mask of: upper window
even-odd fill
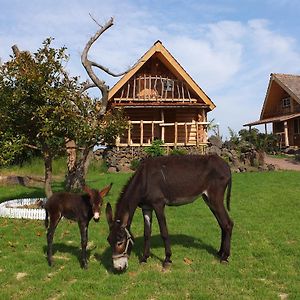
[[[290,97],[288,97],[283,99],[282,100],[282,107],[285,108],[290,107],[291,103],[289,102],[291,101]]]

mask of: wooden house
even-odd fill
[[[300,146],[300,75],[278,74],[271,74],[269,84],[259,120],[244,125],[250,128],[255,125],[272,123],[273,134],[278,134],[280,146],[287,147],[291,146],[296,147]]]
[[[116,146],[149,146],[155,139],[159,139],[163,141],[165,145],[174,146],[198,146],[207,144],[207,113],[216,107],[211,100],[163,45],[158,40],[139,60],[132,69],[121,78],[109,91],[108,109],[122,107],[129,119],[130,126],[125,136],[118,138],[116,142]]]

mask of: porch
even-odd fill
[[[134,121],[129,121],[129,127],[125,135],[116,139],[116,146],[124,147],[125,146],[150,146],[154,140],[159,139],[163,141],[165,146],[199,146],[207,144],[207,131],[206,129],[209,122],[201,122],[197,121],[187,122],[175,122],[155,121],[138,120]]]

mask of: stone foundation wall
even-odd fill
[[[139,161],[147,157],[147,153],[144,151],[145,147],[133,147],[127,146],[129,147],[110,147],[104,150],[102,154],[103,158],[106,162],[108,167],[108,172],[132,172],[135,168]],[[204,154],[205,151],[203,147],[190,146],[188,147],[176,147],[177,150],[186,154]],[[166,154],[170,154],[173,148],[167,146],[165,149]]]
[[[255,149],[250,144],[241,145],[237,151],[234,146],[227,142],[222,142],[218,137],[211,137],[209,140],[210,144],[206,147],[202,147],[190,146],[173,148],[171,147],[165,147],[166,155],[170,154],[175,150],[181,154],[190,154],[194,155],[214,153],[224,158],[224,160],[228,162],[233,172],[241,172],[263,170],[272,170],[276,167],[272,165],[266,165],[264,161],[265,152],[260,152]],[[107,164],[109,172],[133,172],[137,166],[139,161],[147,157],[147,153],[144,151],[145,147],[131,147],[111,147],[106,149],[102,152],[102,156]]]

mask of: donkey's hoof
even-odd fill
[[[163,263],[163,269],[167,269],[168,268],[172,265],[172,261],[170,260],[165,260]]]
[[[47,259],[47,260],[49,267],[52,267],[53,265],[53,260],[51,260]]]
[[[229,263],[228,259],[220,259],[220,263],[223,264],[229,264]]]
[[[82,262],[82,266],[81,264],[82,269],[86,269],[84,270],[88,269],[88,263],[86,262]]]
[[[144,256],[140,258],[139,261],[140,264],[146,264],[147,262],[147,260],[148,258]]]

